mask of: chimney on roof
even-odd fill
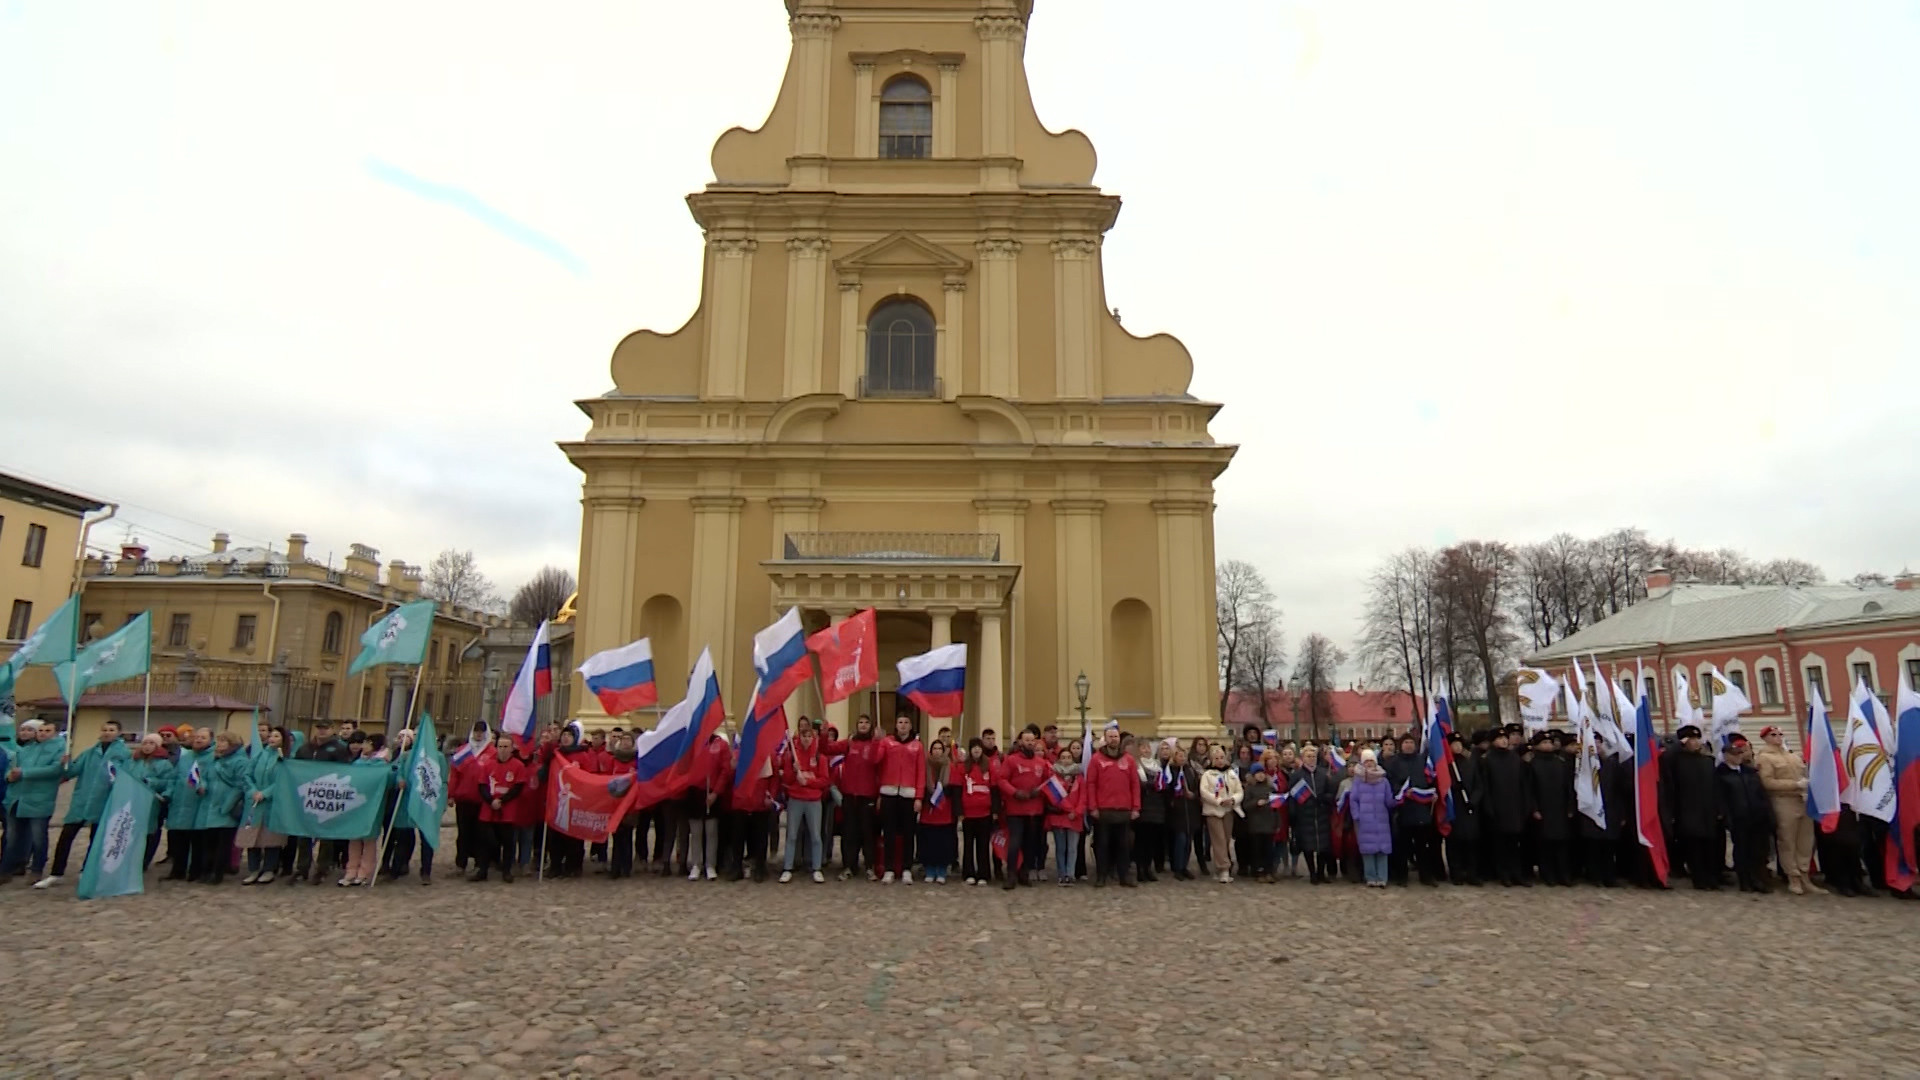
[[[1666,594],[1671,591],[1673,584],[1673,576],[1670,570],[1663,566],[1655,566],[1648,571],[1646,577],[1646,586],[1649,599],[1657,598]]]
[[[223,554],[228,550],[230,539],[228,532],[221,531],[215,533],[212,539],[212,554],[218,555]]]
[[[148,549],[136,539],[129,541],[121,546],[120,553],[121,559],[137,564],[144,561]]]
[[[304,533],[294,533],[289,535],[287,542],[288,546],[287,557],[290,565],[304,565],[306,558],[306,550],[308,539]]]
[[[370,581],[378,581],[378,551],[364,544],[354,543],[344,561],[345,571],[349,574]]]
[[[1910,571],[1904,570],[1895,577],[1893,585],[1897,591],[1913,591],[1920,588],[1920,576]]]

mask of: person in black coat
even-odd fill
[[[1627,771],[1618,760],[1602,752],[1599,756],[1599,775],[1597,785],[1601,797],[1604,826],[1597,824],[1584,813],[1578,815],[1577,831],[1582,843],[1582,873],[1588,883],[1605,888],[1614,888],[1618,880],[1617,840],[1627,819],[1632,814],[1631,787],[1627,788],[1624,800],[1621,795],[1621,778]]]
[[[1490,734],[1483,730],[1473,735],[1474,752],[1469,753],[1461,736],[1457,732],[1450,737],[1448,766],[1452,771],[1453,800],[1452,815],[1444,845],[1446,866],[1451,882],[1456,885],[1480,885],[1479,863],[1482,835],[1480,818],[1485,792],[1480,748],[1490,742]]]
[[[1431,826],[1431,807],[1410,801],[1403,801],[1391,810],[1392,848],[1388,862],[1388,882],[1392,885],[1407,887],[1410,866],[1414,860],[1414,841],[1410,821],[1422,818]],[[1397,739],[1395,755],[1382,761],[1391,791],[1397,795],[1407,788],[1428,786],[1424,776],[1424,759],[1418,753],[1418,741],[1411,731]]]
[[[1772,804],[1751,761],[1750,744],[1745,737],[1735,734],[1725,750],[1723,763],[1716,767],[1715,775],[1719,788],[1721,818],[1732,839],[1736,875],[1742,892],[1770,893],[1772,889],[1766,878],[1767,859],[1772,847],[1774,824]]]
[[[1700,728],[1686,724],[1677,731],[1678,746],[1670,755],[1663,755],[1663,785],[1669,793],[1672,817],[1672,833],[1683,855],[1695,889],[1705,891],[1718,891],[1724,853],[1721,849],[1719,791],[1713,759],[1702,749]]]
[[[1533,810],[1525,765],[1518,754],[1509,747],[1507,734],[1503,731],[1496,735],[1483,763],[1486,773],[1485,788],[1486,796],[1481,824],[1493,837],[1496,870],[1503,886],[1530,885],[1521,861],[1521,840]]]
[[[1284,790],[1290,790],[1295,783],[1305,779],[1310,794],[1305,801],[1289,802],[1289,840],[1292,850],[1305,856],[1312,884],[1330,882],[1337,871],[1332,860],[1331,829],[1336,791],[1329,768],[1318,760],[1318,749],[1310,745],[1302,750],[1300,766],[1284,779]]]
[[[1542,883],[1552,886],[1571,886],[1568,841],[1574,809],[1571,766],[1551,734],[1543,732],[1535,736],[1532,744],[1534,753],[1527,763],[1527,781],[1531,799],[1535,853]]]

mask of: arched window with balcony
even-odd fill
[[[867,365],[862,387],[863,396],[922,397],[938,396],[936,372],[936,325],[930,310],[916,299],[902,297],[888,300],[873,311],[868,324]]]
[[[925,159],[931,157],[933,126],[933,95],[927,84],[915,76],[903,75],[891,80],[883,87],[880,98],[879,157],[893,159]]]

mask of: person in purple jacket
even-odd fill
[[[1388,856],[1392,849],[1391,811],[1394,798],[1385,772],[1372,749],[1362,750],[1360,761],[1353,778],[1348,799],[1348,809],[1354,823],[1359,850],[1362,858],[1366,886],[1385,889],[1387,882]]]

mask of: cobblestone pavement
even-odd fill
[[[0,891],[0,966],[11,999],[0,1027],[0,1074],[9,1077],[497,1077],[1281,1075],[1862,1077],[1920,1074],[1920,905],[1833,898],[1586,890],[1404,889],[1160,882],[1133,890],[1043,887],[1022,891],[930,885],[692,883],[679,879],[468,884],[449,874],[428,889],[411,879],[371,888],[155,884],[147,895],[81,904],[68,887],[37,893],[17,882]]]

